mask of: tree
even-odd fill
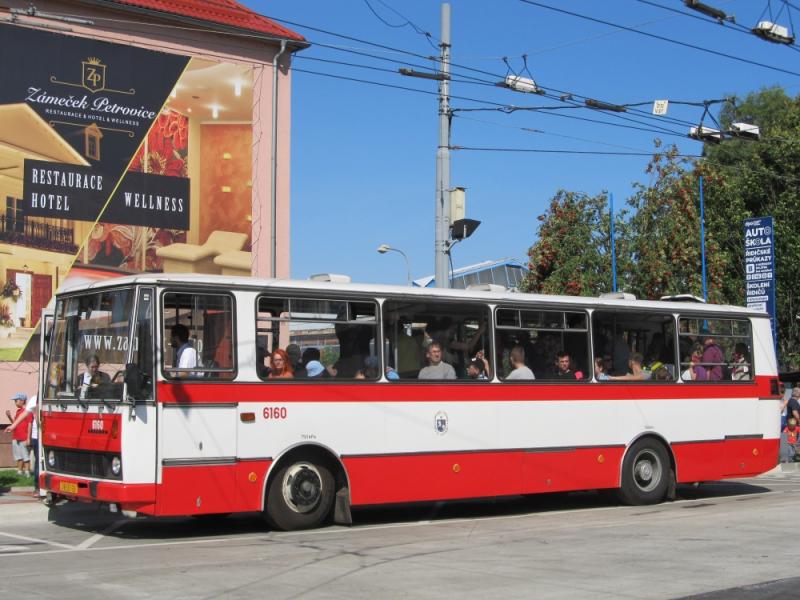
[[[631,253],[629,260],[633,267],[627,274],[628,289],[638,297],[656,300],[662,296],[688,293],[702,297],[702,272],[699,207],[699,190],[696,172],[688,169],[689,161],[678,158],[678,147],[672,146],[663,151],[658,151],[662,144],[656,140],[657,151],[645,171],[656,176],[649,185],[635,183],[635,194],[627,201],[633,213],[631,218],[628,244]],[[722,280],[726,267],[725,258],[712,232],[707,231],[705,241],[706,251],[708,300],[712,302],[724,301]]]
[[[743,101],[724,107],[719,120],[726,129],[733,122],[744,122],[759,125],[761,132],[761,141],[733,140],[720,144],[706,147],[702,167],[719,175],[718,185],[706,186],[719,214],[712,220],[715,234],[730,254],[728,264],[734,275],[726,285],[725,294],[729,301],[740,303],[744,301],[743,219],[752,216],[773,216],[775,228],[776,291],[778,343],[781,360],[795,363],[800,356],[800,290],[796,284],[800,279],[800,241],[796,226],[800,205],[800,99],[788,97],[781,88],[768,88],[748,95]]]
[[[552,199],[546,213],[537,217],[540,222],[537,242],[528,250],[530,272],[520,286],[524,292],[576,295],[598,295],[612,290],[612,280],[610,245],[610,223],[606,193],[590,196],[584,193],[559,190]],[[618,231],[624,227],[623,219],[619,217],[614,221]]]
[[[791,98],[781,88],[769,88],[748,95],[744,100],[724,106],[719,118],[724,130],[736,121],[760,126],[761,141],[727,139],[721,144],[706,144],[703,158],[695,163],[679,160],[675,147],[661,150],[660,141],[647,171],[654,179],[647,184],[638,184],[628,203],[629,222],[624,213],[616,217],[619,288],[647,299],[678,293],[702,294],[699,206],[699,176],[703,177],[704,186],[708,301],[743,305],[745,298],[743,222],[748,216],[773,216],[775,225],[776,287],[778,346],[782,361],[800,364],[800,238],[796,227],[800,204],[800,98]],[[539,239],[529,250],[531,271],[522,286],[526,291],[561,294],[594,295],[611,289],[609,222],[604,194],[592,197],[585,194],[560,190],[539,220]]]

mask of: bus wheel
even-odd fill
[[[670,470],[668,457],[663,445],[654,439],[645,438],[634,443],[627,453],[623,462],[621,484],[618,494],[622,502],[632,505],[640,505],[657,503],[664,499],[668,487]]]
[[[297,460],[286,465],[277,472],[270,485],[267,497],[266,515],[269,523],[275,528],[287,531],[292,530],[313,528],[322,524],[330,514],[335,495],[334,477],[326,466],[303,460]]]

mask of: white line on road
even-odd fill
[[[24,553],[24,556],[51,554],[80,551],[87,552],[118,550],[185,545],[200,544],[220,542],[240,541],[247,538],[219,538],[198,540],[174,541],[154,543],[136,544],[132,544],[116,546],[110,546],[98,548],[89,548],[82,550],[75,546],[69,546],[62,544],[52,544],[62,546],[65,549],[55,550],[32,551]],[[19,554],[5,554],[0,557],[19,556]]]
[[[31,537],[18,535],[10,533],[0,531],[0,536],[11,537],[9,538],[25,541],[49,545],[58,547],[70,550],[74,550],[75,546],[60,543]]]
[[[81,550],[89,549],[90,547],[113,531],[117,529],[129,520],[126,519],[121,519],[116,521],[99,533],[92,536],[77,546],[76,549]]]

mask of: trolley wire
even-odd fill
[[[800,72],[790,70],[760,62],[733,55],[687,42],[676,40],[665,36],[643,31],[627,26],[618,24],[594,17],[541,3],[534,0],[518,0],[523,3],[574,17],[617,28],[644,36],[706,53],[787,74],[796,76],[800,76]]]

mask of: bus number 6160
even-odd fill
[[[286,419],[287,415],[287,411],[286,407],[272,407],[268,406],[263,409],[263,417],[268,420],[271,419],[273,420],[278,419]]]

